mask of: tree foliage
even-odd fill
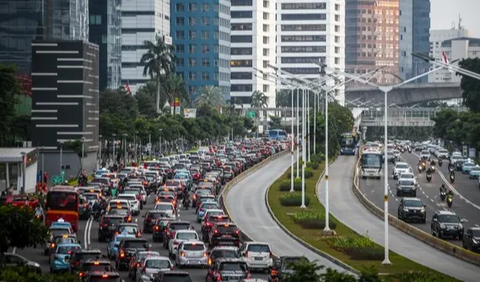
[[[103,136],[108,137],[112,136],[113,134],[120,135],[126,133],[132,133],[132,128],[134,128],[134,124],[138,114],[138,108],[134,97],[121,89],[116,90],[107,90],[100,95],[100,132]]]
[[[15,110],[15,105],[17,102],[15,98],[15,94],[21,93],[20,85],[16,77],[17,69],[13,66],[8,66],[0,64],[0,133],[0,145],[6,146],[13,145],[16,131],[15,128],[21,125],[16,125],[15,121],[17,116]]]
[[[459,147],[463,144],[474,146],[477,150],[480,149],[480,113],[470,112],[472,111],[458,112],[452,109],[442,109],[441,111],[437,112],[435,117],[431,119],[436,122],[433,129],[434,136],[451,142],[453,146]]]
[[[267,96],[262,92],[257,90],[253,92],[251,98],[251,107],[254,108],[266,108],[268,105],[268,96]]]
[[[78,276],[69,273],[55,274],[37,273],[26,267],[7,267],[2,269],[0,273],[0,281],[17,282],[79,282],[81,281]]]
[[[480,82],[478,79],[472,78],[468,76],[462,75],[461,83],[460,85],[462,90],[463,90],[462,94],[463,102],[470,110],[476,113],[480,113]],[[459,62],[459,66],[463,68],[471,71],[476,73],[480,73],[480,60],[477,56],[477,58],[473,58],[465,59]]]
[[[42,246],[47,242],[49,229],[42,223],[34,219],[34,213],[32,209],[8,205],[6,206],[0,206],[0,252],[3,253],[7,252],[9,248],[15,247],[19,249],[22,249],[26,247],[31,247]]]
[[[202,87],[200,96],[196,99],[196,103],[199,105],[208,105],[213,107],[222,106],[225,104],[225,100],[222,93],[220,88],[215,86],[206,86]]]

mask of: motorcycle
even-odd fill
[[[431,182],[432,178],[432,175],[431,174],[427,174],[426,176],[426,180],[429,182]]]
[[[450,182],[453,184],[455,180],[455,175],[454,174],[450,174]]]
[[[440,159],[438,160],[438,164],[441,168],[442,166],[443,161]]]
[[[186,197],[183,199],[182,205],[185,207],[186,210],[188,210],[190,203],[190,199]]]
[[[408,149],[409,154],[410,153],[412,153],[412,150],[410,146]]]
[[[441,191],[440,193],[441,199],[441,201],[445,201],[446,196],[446,192],[445,191]]]
[[[453,202],[453,195],[449,194],[447,198],[447,204],[449,208],[452,206]]]
[[[423,169],[423,167],[424,166],[420,165],[418,167],[418,172],[421,173],[422,173]]]
[[[432,173],[436,172],[435,171],[435,166],[431,166]]]

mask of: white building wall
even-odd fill
[[[343,0],[277,0],[277,66],[281,69],[291,73],[296,76],[306,79],[319,79],[319,67],[308,60],[322,61],[329,67],[335,68],[341,71],[345,71],[345,6]],[[344,87],[340,87],[337,92],[336,99],[343,106],[345,100]],[[317,19],[309,19],[323,13],[325,17]],[[277,87],[285,87],[278,84]]]
[[[140,63],[142,55],[147,51],[141,47],[145,40],[154,42],[156,34],[163,36],[170,36],[170,1],[166,0],[137,0],[133,1],[123,1],[122,6],[122,86],[128,82],[132,92],[135,93],[150,77],[143,77],[143,67]]]

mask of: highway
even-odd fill
[[[286,234],[276,223],[270,215],[267,209],[265,201],[265,197],[268,187],[289,168],[291,160],[291,155],[285,155],[247,177],[241,182],[231,188],[226,198],[226,205],[233,219],[242,231],[253,240],[269,243],[275,255],[280,256],[288,255],[301,256],[303,255],[311,261],[317,260],[318,264],[344,272],[346,271],[337,265],[306,248]]]
[[[100,243],[97,238],[99,223],[94,221],[80,221],[77,237],[81,242],[82,246],[85,246],[85,242],[87,242],[87,247],[93,249],[100,249],[104,255],[107,253],[107,243]],[[18,250],[16,252],[30,260],[40,263],[43,272],[49,272],[48,256],[43,256],[43,248],[28,248],[30,249]],[[186,210],[182,209],[180,211],[180,219],[190,221],[201,237],[201,225],[196,222],[195,209],[190,209]],[[182,271],[189,271],[192,281],[196,282],[205,281],[207,270],[203,269],[187,269],[183,268]],[[151,234],[143,234],[143,237],[148,239],[152,246],[152,250],[160,252],[161,255],[168,257],[168,251],[164,249],[161,242],[153,242]],[[141,215],[144,215],[149,209],[153,209],[154,205],[154,197],[153,194],[147,199],[147,204],[136,219],[140,228],[143,226],[143,219]],[[120,271],[123,280],[130,281],[128,277],[128,271]],[[252,277],[266,279],[268,275],[264,274],[258,274],[252,273]],[[264,169],[268,169],[268,164]],[[88,225],[89,227],[91,222],[91,227],[87,228]]]
[[[343,223],[360,234],[367,235],[378,244],[384,246],[384,221],[380,219],[365,208],[359,201],[352,190],[353,169],[357,158],[349,156],[339,156],[335,162],[330,166],[329,185],[330,209],[331,214]],[[463,281],[477,282],[479,279],[480,267],[468,263],[449,255],[426,244],[399,230],[391,226],[389,228],[389,244],[391,250],[418,263],[457,278]],[[363,186],[369,183],[370,187],[365,194],[369,194],[369,199],[376,197],[381,197],[381,208],[383,209],[383,181],[377,180],[360,181]],[[322,182],[317,188],[318,194],[322,203],[325,203],[324,183]],[[397,201],[392,197],[390,197],[389,206],[396,205]],[[373,188],[382,191],[382,193],[370,193]],[[396,206],[394,210],[396,216]],[[418,196],[423,193],[418,193]]]

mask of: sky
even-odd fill
[[[459,13],[462,19],[462,26],[471,32],[471,36],[480,38],[480,21],[479,17],[480,5],[480,0],[431,0],[431,29],[451,29],[454,21],[457,28],[459,20]]]

